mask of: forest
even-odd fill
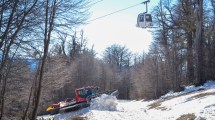
[[[169,0],[160,0],[159,4],[152,9],[153,23],[160,27],[152,30],[151,30],[154,39],[151,44],[148,53],[134,53],[125,46],[118,44],[114,44],[106,48],[101,58],[97,58],[97,52],[91,47],[87,47],[87,39],[84,34],[84,30],[79,32],[75,31],[75,27],[85,24],[89,17],[89,10],[92,4],[89,0],[1,0],[0,3],[0,120],[34,120],[38,114],[42,114],[45,108],[49,105],[68,98],[73,98],[75,88],[92,85],[97,86],[102,90],[119,89],[119,99],[144,99],[146,100],[159,98],[162,95],[171,91],[179,91],[183,90],[184,86],[191,85],[201,86],[208,80],[215,80],[215,0],[179,0],[175,1]]]

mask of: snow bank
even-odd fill
[[[202,118],[207,118],[209,120],[214,120],[215,118],[215,104],[211,104],[213,105],[206,106],[203,110],[202,108],[202,112],[201,110],[199,116],[202,116],[198,118],[204,117]],[[201,120],[200,118],[199,120]]]
[[[114,96],[103,94],[101,96],[96,98],[91,101],[90,109],[93,110],[102,110],[115,111],[117,107],[117,98]]]
[[[194,87],[196,86],[191,86],[185,87],[184,93],[185,92],[190,92],[197,91],[201,89],[207,90],[213,88],[215,88],[215,81],[210,81],[206,82],[203,86]]]
[[[72,118],[86,114],[88,111],[89,113],[89,108],[88,107],[86,108],[80,109],[80,110],[67,113],[58,114],[54,116],[54,120],[67,120],[68,118]]]
[[[208,81],[208,82],[204,84],[204,87],[207,89],[215,88],[215,81]]]
[[[207,82],[202,86],[195,87],[194,85],[185,87],[184,91],[179,92],[175,92],[171,91],[166,94],[165,95],[160,97],[161,99],[175,96],[181,95],[186,93],[193,92],[197,91],[201,89],[207,90],[213,88],[215,88],[215,81],[209,81]]]

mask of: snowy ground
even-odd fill
[[[136,101],[125,101],[117,100],[115,97],[111,96],[104,95],[94,100],[90,108],[86,108],[82,110],[76,112],[64,114],[59,114],[52,117],[56,120],[65,120],[66,118],[70,118],[74,116],[81,116],[87,118],[87,120],[175,120],[179,118],[183,115],[184,119],[178,119],[181,120],[185,120],[188,118],[192,118],[196,120],[215,120],[215,82],[207,82],[204,86],[198,87],[191,86],[187,87],[184,91],[175,93],[171,92],[161,97],[160,99],[151,101],[142,101],[144,100]]]

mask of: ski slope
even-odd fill
[[[114,96],[103,95],[99,98],[94,99],[91,106],[87,108],[72,113],[60,114],[53,116],[47,116],[48,118],[52,117],[56,120],[67,120],[65,119],[79,116],[87,119],[88,120],[175,120],[180,118],[183,120],[182,117],[186,119],[205,120],[203,119],[210,120],[215,120],[215,82],[207,82],[204,86],[196,87],[192,86],[186,87],[185,91],[174,93],[175,92],[170,92],[159,99],[150,101],[146,101],[142,100],[136,101],[117,100]]]

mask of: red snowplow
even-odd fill
[[[94,86],[89,86],[85,87],[79,88],[75,90],[75,98],[73,99],[67,98],[67,99],[56,104],[50,105],[52,106],[47,107],[46,112],[53,115],[54,114],[67,112],[74,111],[90,106],[90,102],[92,98],[93,99],[100,96],[100,95],[105,94],[116,96],[118,96],[118,90],[111,90],[102,92],[98,92],[98,87]]]

